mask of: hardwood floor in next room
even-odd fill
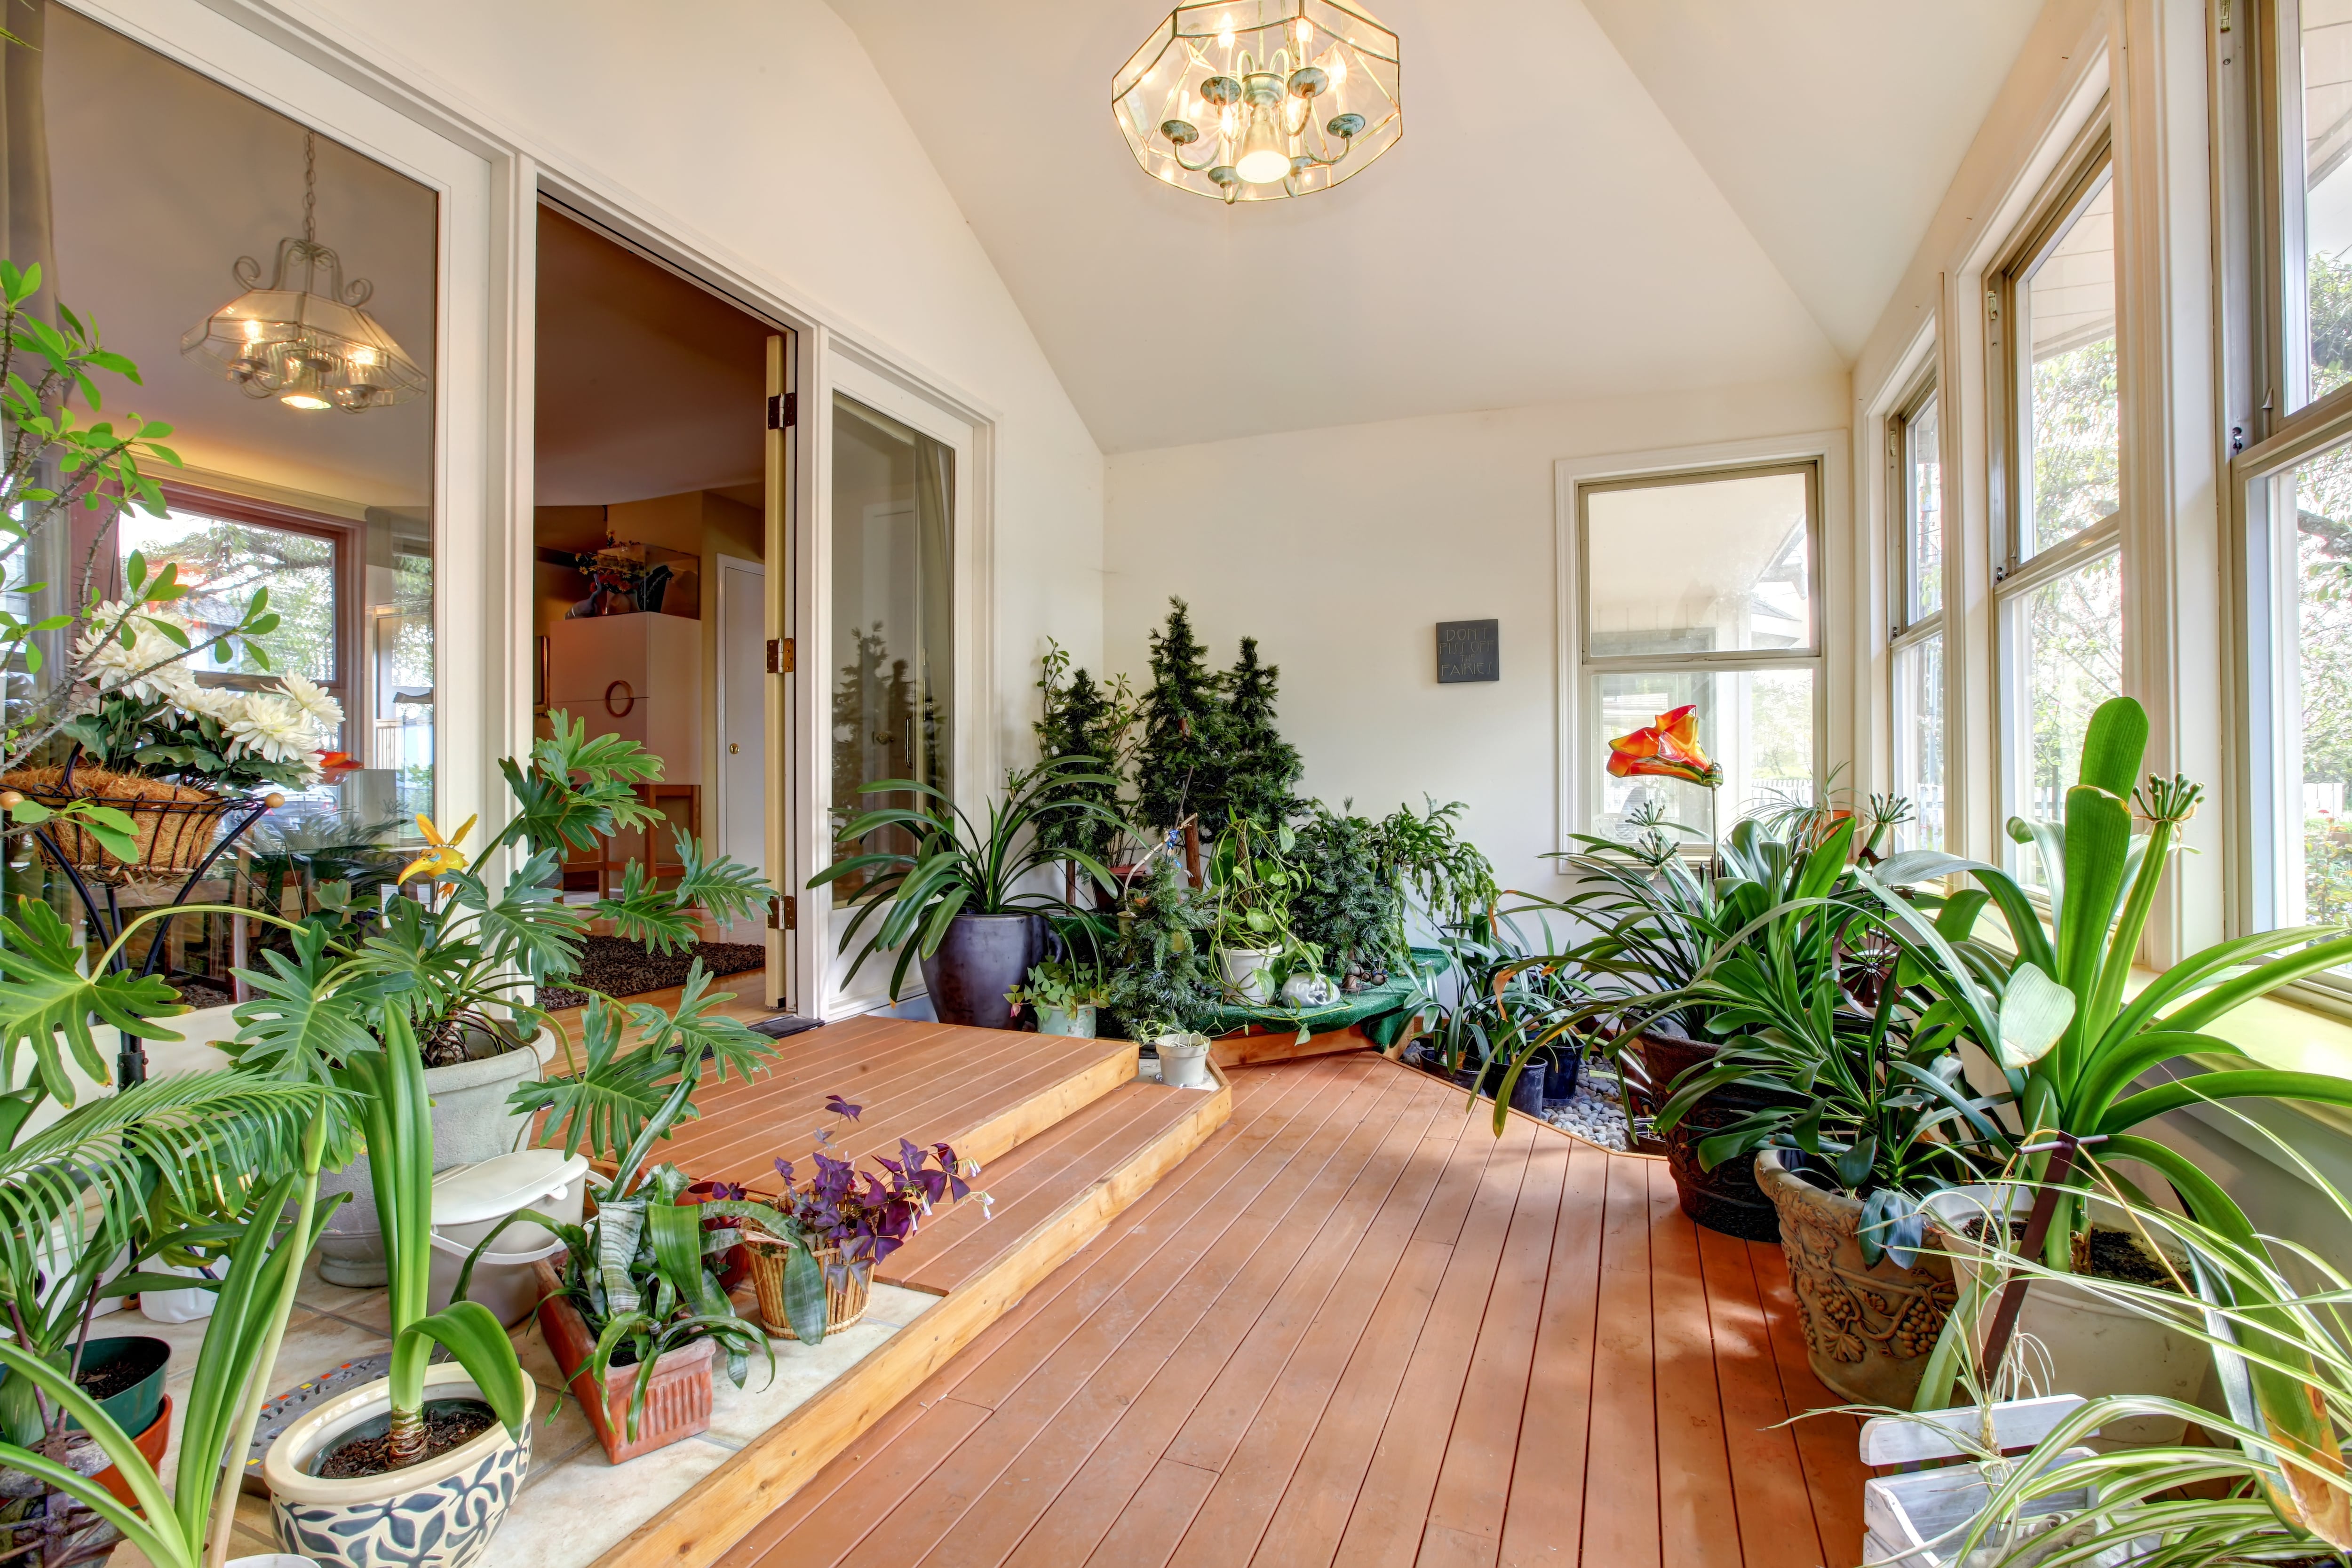
[[[1780,1250],[1699,1231],[1680,1214],[1663,1163],[1604,1152],[1521,1117],[1498,1140],[1455,1090],[1376,1055],[1234,1069],[1233,1120],[732,1549],[727,1568],[991,1565],[1465,1564],[1799,1568],[1858,1561],[1861,1479],[1853,1418],[1832,1415],[1781,1426],[1790,1414],[1836,1403],[1808,1371]]]

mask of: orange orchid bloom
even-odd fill
[[[316,754],[315,763],[321,774],[331,778],[361,768],[361,763],[345,752],[339,751],[327,751]]]
[[[1694,705],[1685,705],[1658,716],[1654,725],[1611,741],[1607,772],[1614,777],[1664,776],[1712,788],[1722,784],[1722,769],[1708,758],[1697,739]]]

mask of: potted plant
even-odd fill
[[[981,1172],[944,1142],[925,1149],[902,1139],[895,1160],[877,1156],[866,1173],[824,1152],[832,1143],[830,1129],[820,1129],[820,1148],[811,1156],[815,1172],[804,1184],[797,1184],[794,1163],[781,1157],[774,1162],[781,1188],[771,1206],[782,1219],[783,1229],[748,1207],[742,1211],[761,1316],[772,1334],[790,1333],[810,1345],[860,1321],[867,1306],[874,1267],[913,1237],[921,1221],[941,1205],[976,1195],[988,1216],[992,1201],[968,1185]],[[856,1120],[863,1109],[833,1094],[825,1108],[845,1121]],[[811,1285],[822,1285],[824,1312],[814,1311]]]
[[[2166,1176],[2200,1222],[2229,1229],[2243,1223],[2236,1204],[2211,1176],[2169,1145],[2135,1131],[2157,1116],[2188,1107],[2254,1097],[2352,1106],[2352,1081],[2329,1075],[2267,1069],[2207,1029],[2239,1006],[2297,980],[2352,961],[2352,937],[2333,927],[2307,926],[2232,939],[2182,958],[2129,995],[2126,984],[2162,878],[2202,791],[2185,778],[2138,780],[2148,721],[2137,702],[2120,698],[2096,710],[2086,731],[2078,782],[2067,794],[2063,824],[2011,821],[2010,837],[2045,867],[2048,917],[2009,870],[1929,850],[1900,854],[1856,876],[1878,898],[1948,1036],[1981,1051],[2004,1079],[2029,1143],[2047,1144],[2056,1131],[2095,1140],[2074,1163],[2041,1262],[2063,1274],[2089,1260],[2100,1229],[2088,1200],[2108,1161],[2137,1160]],[[2063,1385],[2084,1394],[2146,1393],[2147,1363],[2104,1354],[2097,1313],[2071,1310],[2063,1290],[2049,1292],[2038,1329]],[[2006,941],[1984,941],[1975,931],[1987,908],[1999,912]],[[1943,893],[1917,887],[1930,879],[1967,877],[1975,884]],[[2046,1151],[2025,1161],[2022,1174],[2038,1181],[2048,1169]],[[2138,1080],[2177,1066],[2173,1081],[2137,1089]],[[2194,1356],[2169,1356],[2174,1365],[2194,1366]],[[2134,833],[2135,806],[2149,828]]]
[[[1040,1034],[1092,1037],[1096,1035],[1097,1010],[1108,1004],[1108,985],[1093,967],[1073,959],[1066,962],[1047,961],[1031,967],[1024,984],[1007,992],[1007,1002],[1015,1008],[1030,1005],[1037,1011]]]
[[[560,1266],[540,1259],[539,1321],[560,1373],[581,1401],[611,1461],[617,1464],[708,1428],[712,1408],[714,1353],[724,1350],[730,1379],[742,1388],[751,1350],[773,1359],[764,1336],[739,1317],[709,1260],[721,1259],[742,1240],[739,1224],[749,1218],[772,1230],[790,1224],[768,1206],[715,1195],[688,1201],[691,1179],[673,1164],[646,1165],[653,1149],[677,1121],[693,1114],[691,1097],[706,1067],[701,1027],[701,1006],[699,995],[680,1008],[687,1024],[655,1014],[646,1039],[625,1055],[621,1049],[627,1016],[606,997],[593,998],[586,1017],[588,1079],[537,1083],[524,1093],[525,1103],[551,1110],[551,1136],[591,1144],[614,1173],[593,1189],[593,1211],[582,1225],[526,1209],[510,1215],[477,1241],[457,1279],[456,1295],[466,1298],[476,1268],[508,1226],[530,1221],[551,1230],[565,1244]],[[709,1060],[748,1068],[759,1038],[739,1026],[716,1030]],[[615,1100],[649,1110],[599,1114],[590,1107]],[[691,984],[698,994],[702,978],[698,963]]]
[[[1154,1024],[1161,1029],[1199,1030],[1215,1019],[1223,993],[1221,980],[1211,965],[1211,945],[1217,918],[1214,900],[1205,890],[1192,888],[1164,847],[1148,858],[1122,887],[1115,929],[1108,942],[1108,1006],[1125,1037],[1149,1041]]]
[[[1250,815],[1231,817],[1211,857],[1210,882],[1216,900],[1216,924],[1213,939],[1228,993],[1248,1005],[1265,1005],[1280,996],[1293,973],[1319,974],[1323,955],[1316,947],[1300,940],[1292,928],[1290,906],[1307,880],[1291,857],[1297,838],[1287,822],[1267,826]]]
[[[1200,1089],[1211,1087],[1212,1081],[1207,1064],[1213,1042],[1206,1034],[1172,1027],[1148,1026],[1146,1032],[1159,1061],[1161,1082],[1173,1089]]]
[[[293,1171],[251,1173],[257,1191],[243,1226],[226,1242],[226,1269],[200,1348],[184,1420],[173,1489],[166,1493],[155,1460],[59,1367],[18,1343],[0,1341],[0,1366],[61,1415],[79,1426],[107,1467],[100,1472],[52,1435],[35,1447],[0,1439],[0,1466],[37,1479],[45,1489],[41,1509],[0,1524],[0,1551],[26,1553],[19,1561],[55,1568],[103,1558],[120,1538],[157,1568],[219,1568],[227,1559],[242,1466],[222,1463],[223,1455],[242,1455],[252,1439],[317,1223],[317,1175],[331,1121],[306,1086],[248,1086],[298,1107],[299,1152]],[[503,1512],[511,1490],[483,1493],[471,1511],[485,1536]],[[234,1559],[249,1565],[285,1563],[286,1557]],[[101,1204],[110,1212],[122,1200],[110,1186]],[[199,1130],[181,1146],[201,1148],[205,1135]]]
[[[310,919],[352,956],[359,973],[394,986],[424,1058],[437,1168],[494,1158],[520,1142],[521,1118],[509,1100],[558,1050],[557,1034],[535,999],[537,988],[572,981],[591,921],[607,921],[617,934],[665,952],[692,944],[698,933],[698,916],[739,920],[754,909],[768,889],[758,874],[678,835],[680,871],[669,887],[656,886],[635,863],[613,895],[582,907],[560,899],[561,848],[659,820],[636,787],[660,775],[661,762],[630,741],[586,735],[584,723],[558,711],[526,767],[503,765],[517,813],[475,853],[466,850],[471,821],[446,838],[427,816],[416,820],[425,847],[393,879],[425,894],[369,905],[332,883],[320,890],[320,910]],[[384,1255],[376,1239],[371,1166],[363,1160],[327,1178],[328,1191],[351,1191],[354,1203],[324,1244],[322,1273],[334,1283],[364,1289],[385,1282]],[[289,954],[265,950],[262,961],[276,969],[291,964]],[[520,855],[501,881],[490,868],[508,862]],[[266,996],[276,981],[256,984]]]
[[[1075,858],[1090,876],[1108,884],[1108,871],[1083,849],[1054,847],[1037,836],[1045,814],[1065,825],[1076,818],[1118,820],[1102,805],[1057,793],[1107,781],[1087,758],[1061,758],[1007,774],[1003,799],[990,801],[983,827],[937,787],[914,780],[884,780],[866,784],[863,794],[916,795],[919,804],[883,806],[866,812],[842,827],[843,847],[867,846],[818,872],[807,884],[813,889],[848,879],[856,910],[845,926],[838,951],[857,951],[845,980],[877,952],[897,950],[888,993],[897,1001],[908,969],[919,962],[935,1015],[944,1024],[1010,1028],[1013,1012],[1003,998],[1045,953],[1045,912],[1068,908],[1055,896],[1024,889],[1035,872],[1062,858]]]

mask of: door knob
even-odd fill
[[[735,754],[740,753],[740,743],[730,742],[729,751],[730,754]]]

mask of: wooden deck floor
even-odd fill
[[[1859,1557],[1861,1479],[1850,1417],[1779,1426],[1790,1413],[1833,1403],[1807,1370],[1780,1252],[1698,1231],[1681,1216],[1662,1163],[1607,1153],[1521,1118],[1501,1140],[1434,1079],[1370,1055],[1234,1070],[1232,1121],[735,1545],[728,1567],[1023,1565],[1589,1564],[1589,1568],[1851,1564]]]

